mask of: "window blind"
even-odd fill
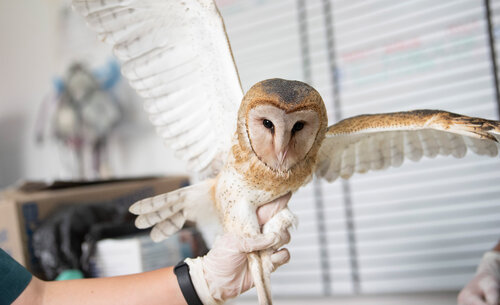
[[[220,0],[218,4],[224,19],[245,91],[257,81],[274,77],[303,80],[314,86],[321,94],[326,104],[331,124],[343,118],[365,113],[387,112],[424,108],[439,109],[498,120],[498,106],[485,0],[463,0],[443,1],[421,0],[400,1],[392,0],[353,1],[349,0],[252,0],[240,1]],[[362,175],[357,174],[348,181],[339,180],[331,184],[316,180],[293,196],[289,205],[299,218],[299,226],[293,234],[289,248],[292,256],[290,263],[273,274],[273,293],[277,296],[411,292],[460,289],[472,276],[483,252],[492,247],[500,237],[500,159],[480,157],[469,154],[464,158],[439,157],[418,162],[407,161],[399,168]],[[493,34],[500,37],[500,3],[492,2],[490,6]],[[493,37],[496,57],[500,49],[499,40]]]

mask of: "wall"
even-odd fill
[[[47,180],[69,177],[61,166],[61,159],[55,143],[51,142],[41,145],[35,144],[35,135],[37,115],[42,102],[52,90],[52,81],[55,76],[59,76],[64,69],[61,57],[61,44],[64,44],[58,30],[59,6],[59,0],[0,0],[0,60],[2,67],[0,71],[0,189],[21,179],[42,179]],[[110,153],[112,157],[110,161],[115,176],[144,175],[154,175],[176,173],[185,173],[184,164],[175,159],[171,151],[165,148],[148,123],[138,125],[145,130],[137,130],[136,125],[123,128],[116,132],[111,142]],[[142,122],[146,122],[147,118],[141,108],[140,103],[135,103],[130,111]]]

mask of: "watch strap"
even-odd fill
[[[189,271],[189,267],[184,261],[180,261],[174,268],[174,274],[176,275],[179,286],[184,297],[188,305],[203,305],[195,289],[190,276]]]

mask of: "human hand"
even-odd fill
[[[490,251],[485,253],[479,265],[475,276],[461,291],[458,296],[458,305],[497,305],[499,302],[500,278],[500,252],[494,251]]]
[[[197,293],[204,305],[213,304],[223,304],[227,299],[234,298],[254,286],[250,271],[248,267],[247,254],[251,252],[265,250],[274,246],[286,244],[291,239],[287,229],[283,229],[279,234],[273,233],[262,234],[254,237],[240,237],[231,233],[227,233],[217,238],[212,248],[205,256],[194,259],[185,259],[186,263],[189,265],[191,278]],[[264,224],[283,208],[288,201],[277,200],[261,207],[257,212],[257,216],[260,224]],[[273,265],[273,271],[288,261],[290,257],[289,253],[287,249],[282,249],[271,254],[271,261]]]

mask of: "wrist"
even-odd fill
[[[176,275],[177,281],[183,297],[188,305],[203,305],[194,287],[189,271],[189,266],[185,262],[181,261],[174,268],[174,274]]]
[[[189,258],[184,261],[189,267],[189,273],[192,283],[197,294],[203,305],[219,305],[225,302],[222,300],[217,300],[213,297],[208,284],[205,278],[205,272],[203,266],[203,257],[197,257],[199,258],[191,259]]]

